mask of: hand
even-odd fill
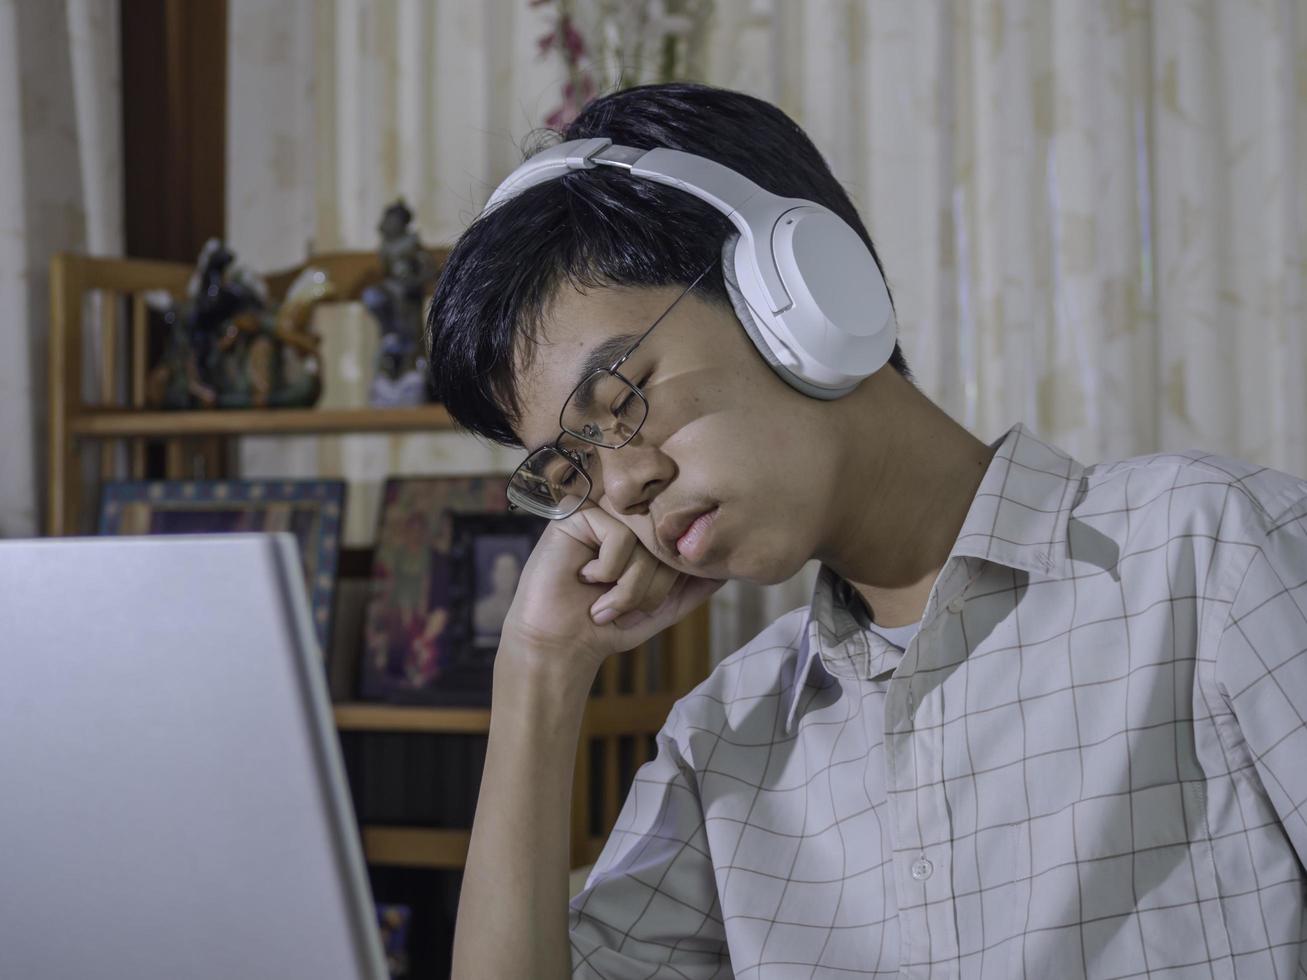
[[[657,560],[625,525],[594,504],[588,504],[567,518],[550,522],[525,565],[501,632],[501,649],[522,648],[523,652],[552,659],[573,658],[577,670],[595,670],[612,653],[630,650],[687,616],[726,582],[689,576]]]

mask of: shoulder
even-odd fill
[[[1235,458],[1196,450],[1182,452],[1149,455],[1088,467],[1083,473],[1081,490],[1071,511],[1068,535],[1075,552],[1077,543],[1091,544],[1096,532],[1110,539],[1117,550],[1116,568],[1138,595],[1152,594],[1150,583],[1163,582],[1177,594],[1197,600],[1202,631],[1219,633],[1233,613],[1307,577],[1307,483],[1296,476]],[[1248,573],[1256,567],[1262,570],[1257,576]]]
[[[1168,518],[1168,525],[1190,534],[1197,525],[1211,527],[1220,526],[1233,533],[1258,537],[1302,515],[1307,495],[1307,481],[1275,469],[1227,456],[1194,449],[1177,452],[1143,455],[1112,462],[1094,464],[1085,469],[1083,492],[1073,511],[1093,515],[1112,505],[1139,518]]]
[[[779,617],[742,647],[723,659],[704,680],[675,702],[662,733],[675,741],[683,756],[696,770],[705,765],[714,744],[726,736],[737,742],[770,743],[784,724],[787,696],[793,685],[808,620],[809,606],[801,606]]]

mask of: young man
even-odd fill
[[[986,446],[915,389],[900,352],[841,398],[810,397],[786,382],[754,345],[724,284],[721,248],[735,230],[721,212],[686,192],[606,166],[547,180],[490,207],[455,246],[430,309],[430,374],[435,394],[468,430],[533,452],[514,483],[525,496],[544,484],[571,492],[525,566],[496,657],[490,742],[458,914],[453,977],[849,977],[1296,976],[1305,969],[1303,856],[1307,853],[1307,485],[1282,473],[1195,451],[1084,466],[1019,425]],[[728,578],[782,582],[813,557],[822,563],[811,605],[787,614],[726,660],[673,710],[582,893],[567,902],[568,806],[582,707],[598,666],[683,617]],[[856,212],[808,138],[775,107],[740,94],[688,84],[633,88],[593,102],[563,136],[685,151],[725,165],[771,192],[827,206],[872,246]],[[579,380],[620,360],[611,382],[637,390],[608,406],[623,438],[589,443],[571,423]]]

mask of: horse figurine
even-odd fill
[[[264,283],[234,262],[234,254],[217,239],[210,239],[202,250],[185,300],[176,303],[169,294],[154,294],[146,300],[161,313],[168,332],[163,357],[147,378],[147,402],[154,407],[174,409],[226,408],[309,407],[317,403],[322,390],[319,338],[309,327],[315,305],[337,298],[337,291],[323,270],[307,267],[292,284],[281,307],[269,308]]]

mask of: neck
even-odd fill
[[[834,494],[824,546],[815,556],[841,575],[867,600],[876,623],[889,627],[913,624],[921,618],[929,592],[956,540],[994,451],[962,427],[888,366],[839,403],[844,464]]]

